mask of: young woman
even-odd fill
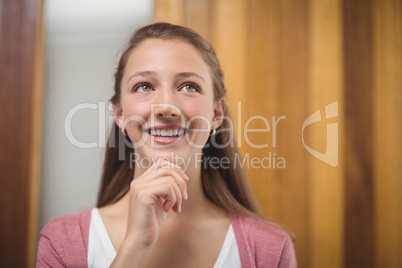
[[[115,93],[111,100],[114,105],[115,126],[109,138],[97,207],[74,215],[56,218],[41,231],[37,263],[38,267],[230,267],[296,267],[296,261],[292,243],[287,233],[259,216],[245,177],[240,168],[236,168],[234,161],[237,150],[231,137],[229,113],[224,101],[226,92],[221,69],[213,48],[196,33],[187,28],[166,23],[156,23],[139,29],[134,33],[122,55],[115,76]]]

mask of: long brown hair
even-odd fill
[[[204,165],[201,176],[204,193],[210,200],[225,210],[242,214],[254,215],[258,214],[257,206],[244,173],[240,167],[236,167],[235,159],[239,156],[236,144],[227,130],[231,127],[229,120],[223,120],[222,124],[214,136],[210,137],[203,149],[203,160],[213,157],[221,159],[226,158],[230,160],[227,167],[217,169]],[[218,101],[225,98],[226,92],[223,77],[223,73],[213,47],[194,31],[188,28],[167,23],[156,23],[138,29],[131,37],[119,61],[115,75],[114,95],[110,100],[115,105],[120,102],[120,86],[127,62],[132,51],[141,43],[150,38],[166,40],[180,40],[193,46],[198,50],[209,67],[212,75],[214,96],[214,100]],[[134,151],[115,123],[110,134],[106,151],[103,171],[97,203],[98,208],[117,202],[128,192],[134,173],[134,166],[130,167],[130,154]],[[229,112],[226,106],[224,118],[230,118]],[[218,144],[228,146],[214,146]]]

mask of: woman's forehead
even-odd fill
[[[165,72],[163,71],[196,73],[204,78],[204,80],[211,80],[210,73],[210,68],[204,60],[200,52],[192,45],[186,42],[179,40],[148,39],[144,41],[135,49],[134,49],[129,57],[126,67],[126,71],[129,76],[136,72],[151,71],[156,73]]]

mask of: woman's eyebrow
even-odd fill
[[[128,84],[130,80],[135,77],[142,76],[146,77],[151,76],[155,76],[157,75],[156,72],[152,71],[139,71],[141,72],[137,72],[128,78],[127,82]],[[205,81],[203,77],[195,73],[191,72],[182,72],[175,75],[177,77],[187,78],[188,77],[195,76],[202,80],[205,84]]]
[[[202,80],[205,84],[205,81],[203,77],[195,73],[189,72],[182,72],[177,74],[176,73],[176,77],[184,77],[184,78],[188,77],[195,76]]]
[[[156,76],[156,73],[153,71],[139,71],[141,72],[137,72],[128,78],[127,83],[129,83],[130,79],[135,78],[133,77],[143,76],[147,77],[148,76]]]

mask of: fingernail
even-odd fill
[[[179,206],[179,212],[181,212],[181,203]]]
[[[186,190],[184,193],[184,199],[187,200],[188,199],[188,195]]]

